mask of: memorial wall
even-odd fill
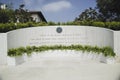
[[[46,27],[48,26],[44,26],[42,27],[37,27],[21,29],[17,30],[11,31],[7,33],[8,49],[13,48],[15,48],[23,46],[25,47],[26,46],[33,46],[50,45],[70,45],[74,44],[87,45],[103,47],[104,46],[109,46],[113,48],[113,42],[114,44],[113,36],[114,38],[113,33],[113,31],[107,29],[95,27],[79,26],[50,26]]]
[[[0,65],[6,65],[7,63],[7,50],[13,48],[23,47],[30,46],[34,46],[51,45],[70,45],[75,44],[95,46],[101,47],[108,46],[114,49],[115,53],[118,55],[120,55],[120,31],[113,31],[109,29],[102,28],[89,26],[43,26],[41,27],[36,27],[26,28],[15,30],[5,33],[0,33]]]

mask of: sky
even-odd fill
[[[15,9],[19,7],[20,4],[25,4],[25,8],[31,11],[41,11],[46,19],[47,21],[60,22],[65,22],[72,21],[77,17],[79,16],[81,12],[82,12],[86,9],[90,7],[94,8],[96,5],[96,0],[0,0],[0,2],[5,3],[7,4],[12,2],[13,4],[13,6]]]

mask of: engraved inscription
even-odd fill
[[[85,39],[86,41],[86,36],[82,36],[82,34],[59,34],[61,35],[57,34],[59,35],[55,34],[36,34],[36,36],[32,37],[30,40],[29,44],[32,45],[38,45],[51,44],[60,44],[67,43],[65,44],[69,43],[67,44],[79,43],[83,43],[84,41]]]

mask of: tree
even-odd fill
[[[25,5],[23,4],[22,3],[19,7],[19,9],[16,9],[15,12],[15,16],[17,21],[24,23],[30,21],[32,21],[30,14],[27,9],[26,11],[24,8]]]
[[[99,13],[99,17],[101,17],[102,21],[120,21],[120,0],[96,0],[97,4],[97,8],[100,14]]]
[[[0,23],[5,23],[9,21],[9,18],[8,14],[6,10],[0,10]]]
[[[24,6],[26,5],[22,4],[19,6],[19,9],[13,10],[12,3],[10,4],[8,4],[6,8],[7,9],[0,9],[0,23],[3,23],[14,22],[18,21],[23,23],[27,22],[32,21],[32,19],[29,12],[27,11],[29,10],[24,9]],[[1,4],[2,6],[2,3]]]
[[[0,9],[0,23],[8,23],[16,21],[15,20],[15,14],[13,9],[12,8],[12,4],[6,4],[8,5],[1,3],[0,2],[0,6],[2,6]],[[4,5],[4,9],[3,7]]]
[[[88,9],[87,9],[80,14],[78,18],[75,19],[75,21],[97,21],[98,19],[98,14],[96,10],[91,8],[91,7]]]
[[[14,16],[15,18],[14,14],[14,11],[13,10],[5,9],[6,10],[2,9],[0,11],[0,23],[3,23],[14,22],[14,18],[15,20]]]

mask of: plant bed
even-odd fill
[[[55,56],[56,58],[56,54],[58,56],[64,55],[65,56],[72,57],[70,56],[74,57],[78,57],[83,60],[92,60],[104,63],[109,63],[107,64],[115,63],[115,54],[111,48],[107,47],[100,48],[95,46],[96,47],[88,46],[74,45],[66,46],[60,45],[57,45],[53,46],[38,46],[40,47],[32,46],[22,47],[14,49],[10,49],[8,52],[8,65],[17,65],[22,63],[25,62],[29,61],[34,59],[35,60],[39,59],[38,56],[42,57],[43,55],[45,58],[45,54],[48,57],[53,56],[51,57]]]
[[[114,57],[116,55],[112,49],[113,48],[107,47],[105,47],[101,48],[96,46],[92,46],[86,45],[85,46],[79,45],[72,45],[68,46],[60,45],[56,45],[52,46],[37,46],[39,47],[34,46],[30,46],[17,48],[9,49],[8,52],[8,56],[21,56],[26,53],[27,55],[31,55],[33,51],[34,52],[40,52],[38,53],[50,50],[54,51],[55,50],[69,50],[82,51],[83,53],[86,52],[92,52],[98,54],[102,53],[104,56],[109,56]]]

